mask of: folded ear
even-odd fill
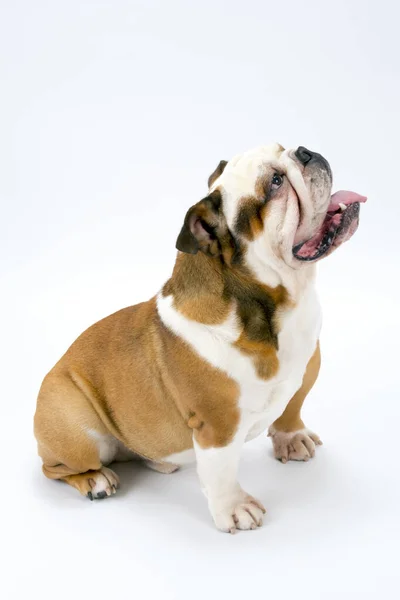
[[[223,160],[221,160],[217,167],[214,171],[210,176],[208,180],[208,187],[210,188],[214,182],[223,172],[227,164],[227,161]]]
[[[226,222],[221,210],[221,195],[218,189],[190,208],[186,215],[183,226],[176,242],[176,248],[182,252],[196,255],[199,250],[211,256],[218,256],[221,252],[221,237],[227,232]]]

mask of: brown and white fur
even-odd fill
[[[189,210],[177,242],[179,251],[173,273],[156,298],[113,314],[90,327],[73,344],[45,378],[39,394],[35,419],[35,434],[46,477],[64,480],[92,499],[112,495],[118,487],[118,476],[106,466],[114,461],[141,457],[150,467],[163,472],[171,472],[189,460],[196,460],[200,481],[216,526],[221,530],[253,529],[262,523],[264,506],[240,487],[237,476],[239,458],[243,444],[266,430],[271,435],[276,457],[282,460],[309,460],[320,438],[306,428],[300,417],[301,405],[317,378],[320,364],[319,340],[321,313],[315,286],[315,264],[295,259],[292,248],[300,241],[310,238],[326,216],[331,192],[331,173],[328,163],[317,154],[304,165],[294,152],[275,144],[250,151],[220,164],[209,180],[209,194]]]

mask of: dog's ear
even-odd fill
[[[215,180],[222,174],[227,164],[227,161],[223,160],[221,160],[216,168],[213,173],[209,176],[208,181],[208,188],[210,189]]]
[[[221,252],[221,237],[226,233],[227,229],[226,222],[221,209],[221,195],[217,189],[208,196],[190,208],[185,217],[184,223],[176,243],[176,248],[182,252],[196,255],[199,250],[211,256],[218,256]]]

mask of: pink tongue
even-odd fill
[[[340,209],[339,203],[344,204],[347,206],[354,203],[359,202],[366,202],[367,198],[351,191],[347,191],[341,190],[332,195],[330,204],[327,211],[332,211]]]

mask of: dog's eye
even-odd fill
[[[276,189],[278,188],[282,185],[283,181],[283,177],[277,173],[276,172],[273,176],[271,183],[272,189]]]

